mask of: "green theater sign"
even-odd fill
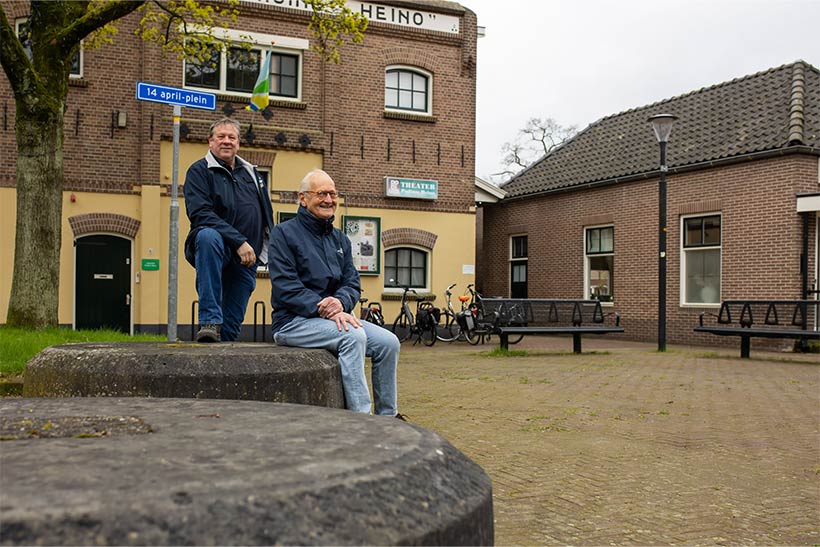
[[[438,195],[438,182],[434,180],[411,179],[392,177],[384,177],[385,185],[385,196],[390,197],[433,200],[437,199]]]

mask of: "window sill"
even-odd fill
[[[68,83],[69,87],[82,87],[87,88],[89,85],[88,81],[81,77],[70,77]]]
[[[721,305],[720,303],[681,303],[680,306],[681,308],[694,309],[702,308],[709,309],[719,309]]]
[[[408,113],[385,110],[383,114],[386,119],[395,119],[407,121],[413,121],[425,123],[435,123],[437,120],[435,116],[420,114]]]
[[[270,98],[269,104],[271,107],[280,108],[284,108],[302,110],[306,109],[307,104],[298,100],[287,100]],[[234,103],[250,103],[251,96],[238,95],[221,92],[215,92],[212,90],[208,92],[215,93],[218,101]]]

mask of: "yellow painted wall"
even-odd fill
[[[0,243],[0,290],[0,323],[5,323],[7,316],[12,278],[13,268],[16,216],[16,190],[12,188],[0,188]]]

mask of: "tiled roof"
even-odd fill
[[[667,152],[667,163],[670,169],[795,146],[814,147],[820,154],[820,71],[806,62],[797,62],[737,79],[649,105],[602,118],[516,176],[503,186],[508,199],[536,193],[564,190],[579,186],[657,172],[659,160],[659,146],[647,118],[660,113],[672,114],[679,117],[672,131]]]

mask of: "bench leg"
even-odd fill
[[[501,333],[503,334],[499,334],[500,345],[500,349],[506,351],[508,350],[508,336],[509,335]]]
[[[582,351],[581,346],[582,348],[581,341],[581,334],[579,333],[573,333],[573,352],[576,354],[580,354]]]
[[[750,358],[750,336],[741,335],[741,358]]]

